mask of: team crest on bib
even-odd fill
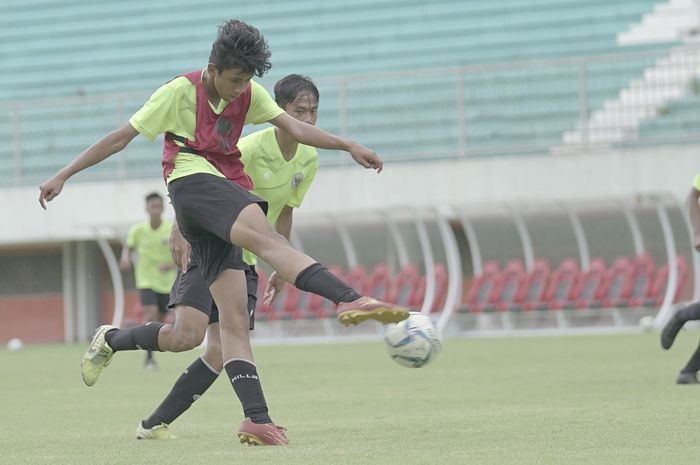
[[[304,178],[304,174],[301,172],[296,172],[292,178],[291,182],[291,186],[293,190],[296,190]]]

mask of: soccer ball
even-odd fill
[[[643,317],[639,320],[639,325],[642,330],[646,332],[650,332],[653,330],[654,326],[654,317],[648,315]]]
[[[23,344],[21,340],[16,338],[13,338],[8,341],[7,345],[7,349],[12,352],[16,352],[21,350],[23,348]]]
[[[412,368],[419,368],[428,364],[438,355],[442,348],[440,332],[429,316],[418,312],[411,312],[408,318],[390,327],[386,330],[384,338],[388,352],[392,359],[401,366]]]

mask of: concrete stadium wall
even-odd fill
[[[610,150],[575,154],[489,157],[389,164],[379,176],[352,164],[345,167],[322,168],[298,216],[338,210],[347,211],[373,210],[407,205],[426,206],[445,204],[476,205],[483,203],[518,202],[533,203],[556,200],[590,200],[611,197],[631,197],[637,194],[667,192],[682,200],[690,188],[694,175],[700,168],[699,145],[685,145],[626,150]],[[55,242],[93,238],[93,225],[116,225],[123,226],[144,219],[143,195],[153,189],[165,193],[165,187],[159,178],[134,180],[79,182],[79,175],[67,184],[59,198],[49,204],[48,211],[43,212],[37,202],[38,188],[33,186],[0,189],[0,245]],[[174,216],[170,208],[166,215]]]

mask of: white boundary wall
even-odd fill
[[[682,200],[690,188],[694,175],[700,168],[700,145],[680,145],[571,154],[488,157],[388,164],[379,176],[354,165],[335,168],[322,168],[298,217],[302,222],[304,215],[331,211],[368,210],[407,205],[424,206],[445,204],[460,205],[511,202],[523,203],[558,200],[586,200],[616,197],[630,197],[637,194],[667,192]],[[44,212],[38,204],[38,186],[0,188],[0,245],[5,245],[87,239],[94,239],[94,225],[125,225],[144,219],[143,196],[151,190],[166,192],[162,180],[158,178],[123,181],[77,182],[80,175],[66,185],[63,192]]]

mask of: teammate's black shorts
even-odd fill
[[[174,180],[168,184],[169,193],[176,215],[179,228],[183,236],[192,245],[192,251],[207,285],[211,285],[223,270],[230,269],[246,270],[249,266],[243,261],[241,248],[230,243],[230,230],[241,210],[251,204],[258,204],[265,214],[267,210],[267,203],[228,179],[208,174],[198,173]]]
[[[168,307],[173,308],[177,305],[186,305],[197,309],[209,316],[209,324],[217,323],[219,320],[219,314],[218,309],[205,282],[195,259],[191,259],[187,269],[186,273],[178,272],[176,280],[171,291]],[[254,266],[247,265],[245,272],[248,296],[247,305],[249,316],[249,329],[254,330],[255,307],[257,303],[257,297],[258,277]]]
[[[142,306],[151,305],[156,305],[159,312],[164,314],[168,312],[169,295],[162,293],[157,293],[150,289],[139,289],[140,299]]]

